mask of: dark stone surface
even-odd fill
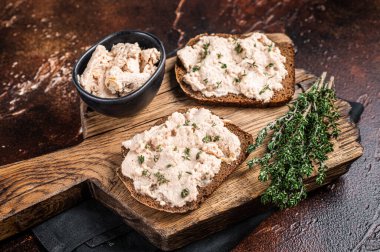
[[[317,74],[325,70],[336,77],[337,96],[350,100],[362,102],[366,108],[359,126],[365,154],[353,164],[349,172],[336,182],[314,193],[297,207],[276,213],[266,220],[238,247],[242,251],[249,249],[253,251],[323,251],[380,250],[380,103],[380,0],[330,0],[304,0],[284,1],[266,0],[252,1],[240,0],[206,1],[202,0],[184,1],[131,1],[8,1],[0,0],[0,164],[13,162],[79,143],[82,139],[77,95],[70,81],[70,69],[75,59],[92,43],[111,32],[126,28],[140,29],[152,32],[162,39],[168,52],[184,44],[190,37],[203,32],[234,32],[239,33],[256,30],[271,32],[285,32],[293,38],[297,49],[296,67],[307,69]],[[37,242],[29,232],[0,243],[0,250],[21,250],[40,249]]]

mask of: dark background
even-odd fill
[[[298,206],[281,212],[277,212],[260,224],[238,248],[243,251],[249,248],[255,251],[315,251],[380,250],[380,64],[380,0],[329,0],[293,0],[281,1],[269,0],[255,1],[237,0],[207,1],[203,0],[183,1],[164,0],[94,1],[54,1],[0,0],[0,165],[21,160],[79,143],[82,139],[79,109],[79,98],[70,81],[71,68],[75,60],[92,44],[107,34],[123,29],[139,29],[152,32],[162,39],[168,53],[184,45],[188,39],[200,33],[211,32],[241,33],[251,31],[284,32],[292,38],[296,47],[296,67],[306,69],[318,75],[323,71],[335,76],[338,97],[363,103],[365,110],[359,125],[363,145],[365,149],[364,155],[353,164],[349,172],[336,182],[319,190]],[[0,243],[0,250],[39,250],[38,242],[28,231]]]

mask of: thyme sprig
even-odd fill
[[[283,116],[268,125],[260,131],[254,143],[248,147],[247,152],[250,153],[254,151],[268,139],[265,155],[259,157],[255,157],[247,162],[249,169],[256,165],[260,165],[259,180],[263,182],[271,180],[269,186],[262,196],[262,203],[273,203],[282,209],[297,205],[300,201],[306,197],[306,189],[302,179],[310,176],[314,169],[314,165],[318,167],[316,182],[322,184],[326,176],[326,169],[325,162],[327,159],[327,154],[333,150],[333,145],[330,140],[337,137],[339,133],[337,126],[337,121],[340,117],[334,104],[336,97],[333,88],[334,77],[331,77],[328,83],[325,82],[326,73],[323,74],[306,93],[300,94],[296,100],[289,106],[289,111]]]

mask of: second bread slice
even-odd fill
[[[256,99],[249,98],[243,95],[229,94],[225,96],[217,97],[206,97],[199,91],[195,91],[186,83],[183,80],[186,70],[178,58],[175,67],[175,72],[176,78],[182,90],[190,97],[204,104],[210,104],[229,105],[249,107],[270,107],[283,105],[290,101],[294,94],[295,75],[294,58],[294,50],[292,42],[285,34],[276,33],[272,34],[266,34],[266,36],[278,46],[282,55],[286,57],[285,67],[288,73],[288,75],[282,80],[283,89],[274,91],[274,94],[270,101],[265,103]],[[189,40],[189,42],[185,45],[190,46],[196,44],[202,36],[217,36],[227,38],[231,37],[236,38],[244,38],[250,36],[250,34],[235,35],[229,34],[201,34]]]
[[[241,149],[240,154],[234,162],[227,164],[229,163],[222,162],[219,172],[215,175],[210,183],[203,187],[198,187],[198,195],[195,201],[187,202],[187,204],[181,207],[175,207],[168,205],[160,205],[160,203],[154,199],[146,195],[141,194],[136,191],[134,187],[132,179],[123,175],[120,167],[117,171],[117,174],[128,190],[135,199],[141,203],[149,207],[162,211],[174,213],[184,213],[198,208],[203,201],[218,188],[221,184],[239,165],[243,163],[247,156],[246,150],[253,141],[252,136],[248,133],[242,130],[237,126],[233,124],[228,122],[224,122],[224,126],[230,130],[234,134],[239,138],[241,145]],[[155,123],[155,126],[162,124],[166,121],[168,117],[164,117]],[[122,148],[122,154],[124,158],[129,150],[123,147]],[[177,112],[183,113],[188,110],[181,110]]]

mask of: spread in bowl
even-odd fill
[[[153,99],[157,93],[161,85],[165,71],[165,64],[166,58],[165,49],[161,41],[155,35],[141,31],[124,30],[110,34],[98,42],[84,53],[78,60],[73,69],[73,83],[84,103],[85,103],[94,110],[104,115],[116,117],[124,117],[133,115],[148,105]]]
[[[103,45],[98,45],[92,55],[82,75],[78,76],[78,80],[81,86],[89,93],[98,97],[105,98],[115,98],[124,96],[142,86],[153,75],[157,68],[156,66],[160,59],[160,52],[156,48],[142,49],[137,42],[135,43],[118,43],[112,46],[112,48],[109,52]]]

